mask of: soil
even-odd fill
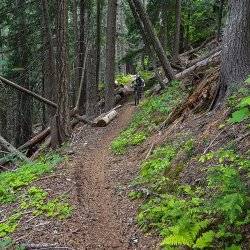
[[[75,129],[74,136],[70,148],[66,150],[68,154],[68,160],[58,167],[57,172],[37,182],[38,185],[44,187],[52,197],[56,194],[67,194],[70,204],[73,204],[74,211],[71,217],[65,221],[51,220],[43,218],[33,218],[29,215],[22,220],[20,227],[14,235],[15,240],[26,245],[34,244],[57,247],[69,247],[65,249],[157,249],[158,242],[156,238],[152,236],[143,234],[136,224],[136,216],[139,206],[139,202],[129,200],[128,195],[130,191],[131,182],[136,176],[138,172],[140,163],[147,152],[145,148],[139,147],[135,150],[130,150],[129,153],[123,156],[115,156],[111,151],[110,146],[112,141],[128,124],[131,118],[135,108],[131,103],[126,103],[119,112],[119,116],[109,126],[102,128],[95,128],[88,126],[80,126]]]

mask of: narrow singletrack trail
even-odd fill
[[[156,249],[150,244],[154,244],[148,238],[144,240],[134,221],[136,215],[137,205],[129,200],[127,196],[129,185],[138,170],[138,164],[133,160],[130,161],[126,156],[114,156],[110,150],[111,142],[128,124],[131,118],[135,108],[132,104],[128,103],[120,110],[119,115],[110,125],[104,128],[96,128],[86,127],[81,133],[80,143],[76,140],[74,148],[75,154],[70,162],[74,177],[75,187],[73,198],[73,202],[75,206],[76,213],[70,221],[66,222],[64,226],[70,229],[71,235],[67,235],[63,242],[72,246],[76,249]]]

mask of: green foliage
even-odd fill
[[[16,230],[17,227],[24,214],[31,211],[35,216],[39,216],[43,215],[49,217],[54,217],[60,219],[68,218],[72,212],[72,207],[68,203],[63,201],[63,197],[56,197],[52,199],[49,199],[48,193],[41,188],[35,186],[27,188],[33,181],[38,179],[44,174],[52,172],[54,166],[62,160],[61,156],[57,154],[52,154],[41,157],[38,161],[31,164],[24,165],[17,169],[16,171],[0,173],[0,203],[7,204],[5,203],[16,202],[15,209],[9,217],[0,223],[0,238],[5,238]],[[7,243],[6,241],[1,241],[0,245]],[[20,247],[15,249],[21,249]]]
[[[111,147],[112,151],[116,154],[123,154],[129,146],[134,146],[142,143],[147,138],[147,134],[143,131],[135,131],[135,129],[131,128],[128,129],[122,132],[118,138],[112,142]]]
[[[33,209],[33,214],[35,215],[39,215],[44,214],[49,217],[58,217],[59,219],[63,219],[67,218],[71,215],[72,209],[69,205],[68,203],[65,203],[61,201],[58,197],[53,199],[46,202],[48,198],[48,193],[46,192],[42,189],[38,187],[32,187],[27,191],[27,195],[22,201],[20,207],[23,209]]]
[[[233,124],[240,123],[245,120],[250,118],[250,101],[249,88],[242,87],[244,88],[240,88],[236,93],[229,97],[228,102],[231,107],[233,110],[232,116],[228,119],[228,122]],[[247,85],[248,83],[248,82],[250,78],[249,77],[246,81]]]
[[[143,80],[146,82],[151,79],[154,75],[151,71],[150,71],[143,70],[139,71],[139,73]]]
[[[2,238],[10,234],[11,233],[13,233],[18,225],[19,222],[21,218],[21,214],[20,213],[16,213],[12,215],[7,219],[7,220],[1,223],[0,224],[0,238]]]
[[[0,240],[0,249],[3,250],[9,250],[7,249],[14,250],[25,250],[26,248],[24,246],[15,244],[15,242],[11,239],[7,237],[6,237],[2,240]]]
[[[176,154],[176,149],[172,146],[166,145],[168,146],[163,146],[155,150],[149,160],[148,160],[142,164],[140,172],[140,176],[143,182],[147,182],[154,181],[159,177],[159,175],[165,174],[164,173],[168,167],[169,167],[172,160]]]
[[[146,99],[140,104],[139,109],[134,116],[128,128],[119,135],[112,143],[111,147],[114,153],[118,154],[122,154],[126,152],[127,148],[130,146],[141,144],[152,132],[158,125],[166,119],[166,117],[173,109],[183,98],[183,92],[180,88],[180,83],[174,80],[161,96],[153,96]]]
[[[117,75],[115,80],[117,81],[119,85],[127,85],[132,83],[133,79],[134,79],[132,75],[128,75],[120,74],[121,75]]]
[[[152,195],[141,207],[137,219],[141,228],[146,231],[154,229],[163,239],[162,242],[163,249],[172,249],[179,246],[185,246],[195,249],[216,248],[237,249],[241,249],[239,244],[244,240],[244,226],[248,225],[250,221],[250,213],[248,209],[249,205],[250,197],[245,180],[246,173],[249,173],[250,163],[246,157],[237,155],[234,151],[223,149],[200,156],[199,163],[212,165],[209,169],[207,176],[207,185],[192,187],[188,185],[182,186],[176,189],[155,189],[156,181],[160,181],[164,172],[166,177],[167,172],[162,170],[170,167],[172,161],[179,150],[191,150],[194,146],[194,140],[189,140],[176,147],[166,146],[159,149],[155,150],[150,159],[143,163],[139,178],[139,184],[147,185],[147,189],[152,189],[157,191],[157,196]],[[170,181],[168,180],[162,185],[170,185]]]
[[[128,196],[129,196],[130,199],[133,200],[141,198],[143,195],[141,192],[135,191],[131,191]]]
[[[30,164],[26,164],[18,168],[16,171],[0,173],[0,203],[7,203],[15,201],[18,191],[24,187],[28,185],[33,181],[37,179],[41,176],[52,171],[55,164],[57,164],[61,159],[60,155],[55,154],[53,155],[49,155],[42,158],[38,161],[34,162]]]

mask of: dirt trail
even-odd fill
[[[128,156],[118,157],[113,156],[110,150],[111,141],[118,135],[121,130],[125,128],[131,119],[134,108],[131,104],[126,104],[120,112],[119,117],[105,128],[86,128],[81,135],[82,139],[81,143],[77,142],[75,144],[77,152],[71,164],[74,170],[74,178],[76,186],[74,197],[75,206],[77,207],[77,213],[73,220],[67,226],[73,234],[66,241],[76,249],[156,249],[153,247],[154,241],[144,237],[137,228],[134,220],[137,208],[136,204],[129,201],[127,197],[129,184],[138,170],[138,165],[133,156],[130,160]],[[84,138],[89,139],[84,142]]]

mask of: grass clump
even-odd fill
[[[121,154],[125,153],[127,149],[131,146],[137,145],[142,143],[147,137],[151,135],[155,128],[166,119],[166,117],[181,100],[183,97],[183,92],[180,87],[180,82],[174,80],[161,96],[153,96],[146,99],[140,104],[139,109],[134,116],[128,128],[125,130],[112,142],[111,147],[112,151],[116,154]],[[132,143],[134,138],[135,142],[136,143]]]
[[[250,215],[248,209],[250,205],[250,193],[246,184],[245,178],[249,178],[250,160],[245,156],[240,156],[233,151],[223,149],[201,156],[199,160],[199,164],[210,164],[211,166],[208,171],[205,185],[193,187],[186,185],[173,189],[163,188],[171,182],[168,178],[167,174],[163,177],[168,181],[162,182],[163,174],[164,169],[168,169],[178,150],[181,149],[188,150],[193,147],[190,139],[178,149],[174,150],[173,147],[167,146],[159,149],[154,152],[151,159],[143,163],[139,178],[141,184],[154,191],[147,201],[143,204],[137,217],[138,223],[143,230],[148,231],[154,229],[162,238],[162,247],[165,249],[174,249],[185,246],[194,249],[216,248],[221,249],[241,249],[241,244],[246,241],[246,228],[250,221]],[[138,195],[133,195],[133,198],[141,197]]]

